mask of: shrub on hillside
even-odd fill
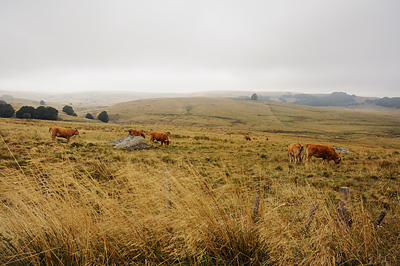
[[[22,106],[16,113],[16,117],[19,118],[29,119],[30,118],[40,119],[47,120],[57,120],[58,118],[58,110],[52,107],[48,107],[40,106],[39,107],[35,109],[34,107],[28,106]]]
[[[16,117],[19,118],[25,118],[23,117],[26,113],[30,114],[30,118],[33,118],[35,115],[35,108],[31,106],[22,106],[16,113]]]
[[[255,93],[252,94],[250,99],[253,100],[257,100],[258,99],[258,95]]]
[[[38,119],[49,120],[57,120],[58,116],[58,110],[52,107],[48,107],[40,106],[35,110],[35,114],[34,118]]]
[[[315,106],[343,106],[350,105],[355,103],[355,95],[348,95],[347,93],[341,92],[334,92],[328,96],[318,96],[303,94],[298,94],[293,97],[297,99],[294,103],[297,104]]]
[[[375,100],[372,102],[379,106],[387,107],[391,107],[400,108],[400,97],[388,98],[390,97],[383,97],[385,98]]]
[[[77,116],[72,107],[67,105],[63,107],[62,111],[64,112],[68,115],[75,116]]]
[[[94,119],[94,116],[92,114],[88,113],[86,115],[87,120],[88,119]]]
[[[3,117],[8,118],[13,116],[15,112],[14,108],[9,104],[0,104],[0,117]]]
[[[98,120],[102,121],[103,122],[108,123],[109,119],[108,115],[106,111],[102,111],[98,116]]]

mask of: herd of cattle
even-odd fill
[[[51,135],[51,139],[54,140],[58,137],[65,138],[69,143],[70,138],[75,135],[79,135],[79,131],[77,129],[63,128],[58,127],[54,126],[49,127],[49,131]],[[156,141],[160,141],[162,146],[163,144],[167,147],[170,143],[170,142],[166,133],[162,133],[153,131],[150,134],[151,138],[150,141],[152,142]],[[145,135],[142,130],[139,130],[131,129],[127,132],[132,136],[140,136],[144,138],[145,138]]]
[[[289,161],[295,163],[301,163],[304,157],[307,162],[311,162],[311,157],[321,158],[329,163],[330,160],[333,160],[336,164],[340,164],[341,158],[331,146],[316,144],[308,144],[305,146],[299,143],[293,143],[288,146]],[[51,135],[51,139],[53,140],[57,137],[67,138],[67,143],[73,135],[79,135],[78,129],[62,128],[53,126],[48,129]],[[168,136],[169,132],[163,133],[152,131],[150,134],[151,137],[150,142],[161,141],[161,147],[164,143],[167,147],[170,143]],[[146,137],[142,130],[131,129],[127,132],[132,136],[140,136],[144,138]],[[251,140],[250,136],[244,134],[245,140]],[[265,138],[268,140],[268,137]]]
[[[307,144],[305,147],[299,143],[293,143],[288,146],[289,162],[300,163],[302,162],[303,158],[305,158],[306,162],[311,162],[311,157],[322,158],[325,162],[325,160],[329,163],[330,160],[333,160],[336,164],[340,164],[341,158],[336,152],[333,147],[325,145],[315,144]]]

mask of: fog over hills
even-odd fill
[[[253,93],[257,94],[259,99],[267,99],[291,102],[290,97],[302,93],[286,92],[250,91],[204,91],[189,93],[154,93],[122,91],[87,91],[68,93],[38,93],[23,91],[0,90],[0,97],[10,97],[33,100],[38,101],[43,100],[47,102],[80,105],[93,105],[108,106],[119,103],[135,100],[158,98],[194,97],[250,97]]]

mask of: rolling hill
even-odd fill
[[[253,101],[239,98],[207,98],[203,97],[195,98],[187,98],[151,99],[127,102],[114,105],[106,109],[112,122],[118,123],[141,124],[157,124],[191,126],[221,128],[225,130],[234,129],[244,129],[268,132],[320,134],[325,134],[339,138],[344,136],[357,138],[359,134],[372,136],[381,135],[389,135],[395,137],[400,136],[400,130],[398,126],[400,122],[400,117],[397,113],[393,114],[385,114],[338,110],[262,100]]]

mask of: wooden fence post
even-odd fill
[[[319,205],[317,204],[313,204],[311,207],[310,211],[307,218],[304,226],[304,230],[308,231],[308,230],[310,226],[317,209],[318,209]]]
[[[41,173],[39,179],[40,177],[40,184],[39,182],[41,190],[41,191],[43,195],[47,195],[50,192],[47,180],[49,180],[49,175],[46,173]]]
[[[352,220],[350,215],[348,211],[348,206],[349,188],[347,187],[341,187],[340,192],[340,198],[338,210],[338,217],[340,224],[344,225],[348,227],[351,227],[352,223]]]
[[[256,196],[253,209],[253,213],[252,218],[254,222],[256,221],[258,217],[259,207],[260,192],[258,189],[256,192]]]
[[[382,211],[379,216],[378,218],[374,223],[375,227],[379,227],[382,221],[385,217],[387,213],[386,211]]]
[[[165,189],[166,189],[168,195],[171,191],[171,186],[169,176],[168,170],[168,166],[167,165],[164,169],[163,177],[164,185]],[[172,206],[172,202],[170,200],[168,196],[165,196],[167,203],[170,207]]]

